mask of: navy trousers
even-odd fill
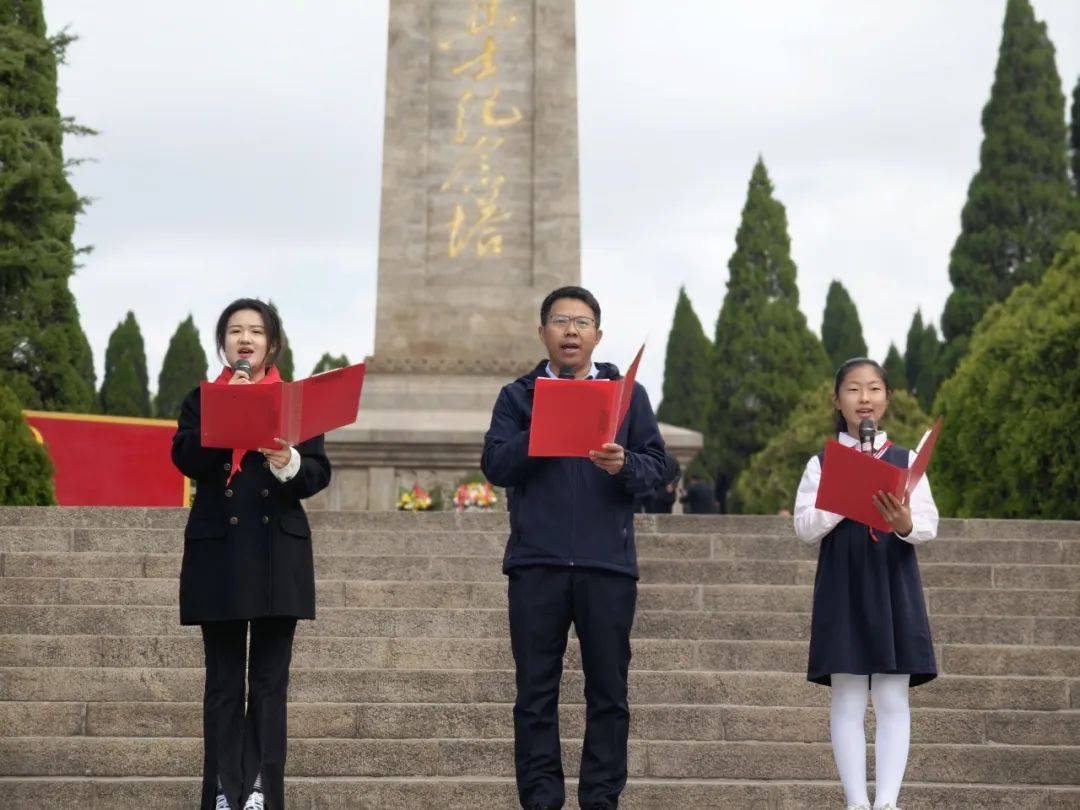
[[[241,809],[260,772],[266,810],[282,810],[284,806],[284,775],[287,739],[287,691],[296,618],[263,618],[251,620],[250,668],[248,664],[248,621],[209,622],[202,625],[206,667],[204,702],[204,769],[201,810],[213,810],[219,781],[232,809]],[[245,674],[247,678],[247,699],[245,707]]]
[[[565,801],[564,774],[561,759],[558,711],[560,681],[569,628],[572,623],[579,640],[585,680],[586,726],[583,744],[578,795],[581,808],[591,810],[614,810],[627,780],[627,745],[629,730],[628,672],[631,655],[629,639],[635,613],[637,584],[633,578],[619,573],[579,567],[529,566],[509,570],[509,619],[512,649],[516,666],[517,697],[514,708],[516,780],[522,807],[561,808]]]

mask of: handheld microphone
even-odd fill
[[[234,364],[233,369],[234,373],[245,375],[248,380],[251,380],[252,374],[251,363],[246,359],[240,359]]]
[[[567,379],[571,380],[575,379],[575,375],[573,369],[568,365],[562,367],[559,372],[558,377],[560,379]]]
[[[874,437],[876,433],[876,425],[872,419],[863,419],[859,425],[859,432],[860,452],[872,456],[874,451],[873,444]]]

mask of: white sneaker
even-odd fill
[[[887,803],[879,810],[899,810],[901,809],[891,803]]]
[[[256,790],[252,792],[244,806],[243,810],[264,810],[264,797],[261,791]]]
[[[230,807],[228,803],[227,799],[223,793],[219,792],[216,797],[215,810],[230,810]]]

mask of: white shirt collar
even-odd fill
[[[845,432],[838,434],[838,442],[847,447],[857,448],[859,445],[859,441]],[[883,431],[878,431],[875,435],[873,445],[875,451],[880,449],[887,440],[887,433]]]
[[[599,373],[598,368],[595,363],[592,363],[589,374],[587,375],[585,379],[598,379],[598,375]],[[555,373],[549,361],[546,367],[546,373],[550,378],[557,379],[559,378],[557,373]]]

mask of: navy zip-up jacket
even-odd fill
[[[541,362],[533,371],[502,388],[493,410],[491,424],[485,438],[481,467],[489,482],[507,489],[511,529],[502,570],[528,565],[578,566],[604,569],[638,577],[633,521],[635,496],[655,491],[663,479],[665,447],[645,389],[635,382],[628,413],[614,441],[625,449],[625,465],[617,475],[611,475],[584,458],[530,458],[528,453],[533,397],[537,377],[546,376],[547,361]],[[619,370],[612,364],[598,363],[598,379],[620,379]]]

